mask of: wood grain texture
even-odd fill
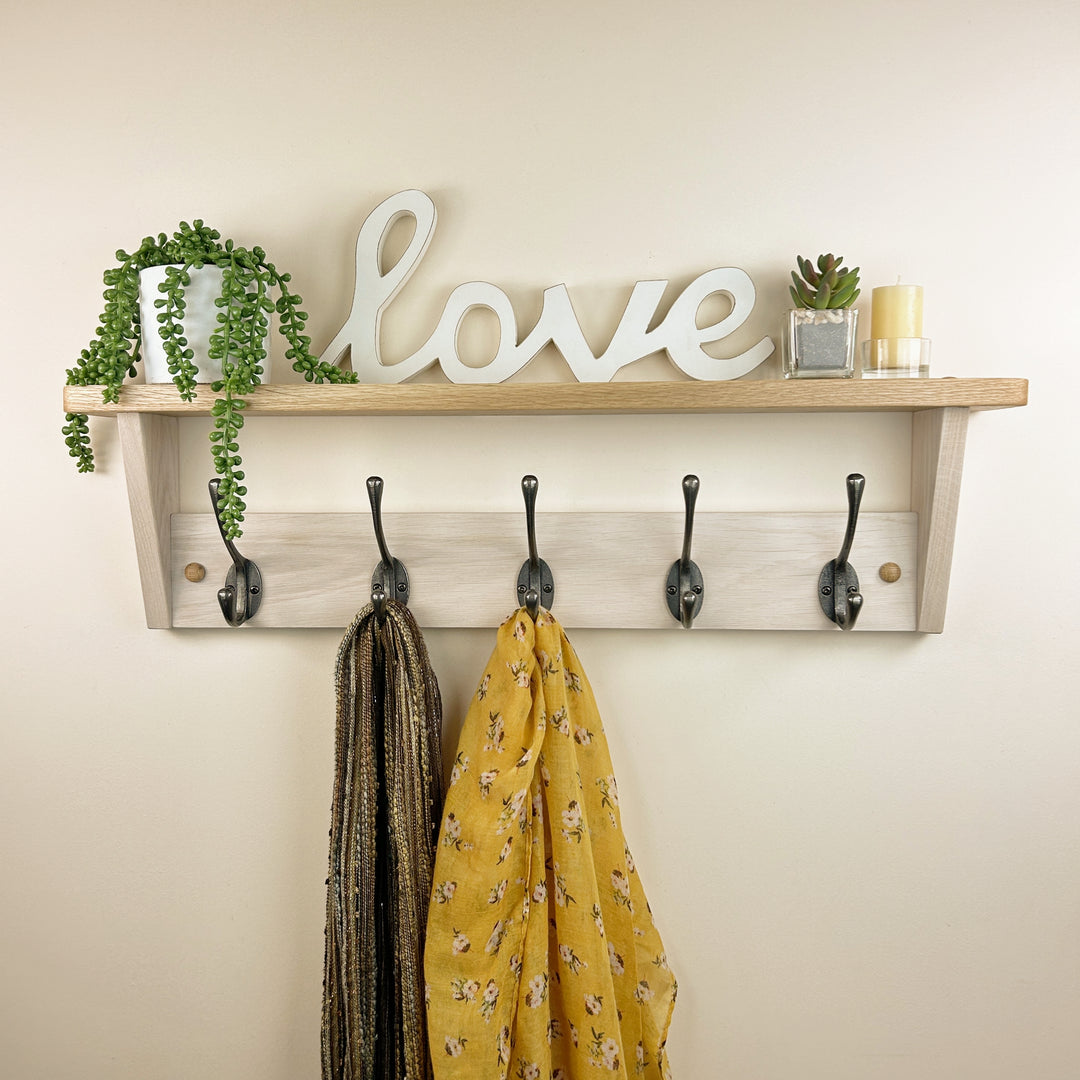
[[[907,411],[954,406],[982,409],[1016,407],[1027,403],[1027,379],[936,379],[854,380],[752,380],[721,382],[508,383],[489,385],[422,384],[354,385],[269,384],[255,388],[249,399],[247,415],[284,416],[309,415],[346,415],[652,413],[771,411]],[[215,398],[208,386],[200,387],[196,401],[184,403],[174,387],[135,384],[122,388],[119,404],[102,404],[100,387],[65,387],[64,410],[95,415],[115,415],[127,412],[150,412],[176,416],[208,414]]]
[[[917,630],[939,634],[944,628],[969,413],[967,408],[950,407],[916,413],[913,417],[911,507],[918,515],[918,555],[919,577],[917,597]]]
[[[125,413],[118,416],[118,433],[122,452],[147,624],[148,628],[166,628],[172,625],[170,566],[171,538],[170,517],[179,510],[179,421],[169,416]]]
[[[697,513],[692,553],[704,576],[706,598],[694,628],[838,630],[821,613],[816,593],[819,570],[839,551],[846,520],[844,513]],[[667,610],[664,588],[667,571],[682,550],[682,513],[537,513],[538,552],[552,568],[557,593],[551,609],[567,627],[652,628],[684,632]],[[391,552],[406,565],[411,584],[410,608],[423,627],[496,627],[515,606],[515,583],[527,553],[524,513],[384,514],[384,526]],[[241,552],[260,566],[264,587],[261,611],[244,629],[279,627],[345,627],[370,596],[370,578],[379,558],[369,514],[250,514],[246,520]],[[859,573],[865,602],[856,630],[915,630],[916,518],[912,513],[862,513],[850,558]],[[172,555],[173,624],[178,627],[225,627],[215,597],[230,564],[211,515],[180,514],[173,516]],[[877,576],[877,567],[892,560],[905,570],[899,582],[887,585]],[[184,566],[194,561],[207,567],[206,580],[194,584],[184,577]]]

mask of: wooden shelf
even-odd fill
[[[247,416],[335,415],[681,413],[768,411],[916,411],[949,407],[992,409],[1026,406],[1028,387],[1026,379],[945,379],[879,380],[771,380],[720,382],[513,383],[473,385],[447,384],[341,385],[271,384],[257,387],[248,399]],[[65,387],[64,411],[104,416],[130,412],[182,417],[208,414],[216,397],[207,386],[200,387],[196,401],[183,402],[173,385],[125,385],[117,404],[103,404],[101,387]]]
[[[919,379],[908,380],[676,382],[339,385],[274,384],[257,387],[249,399],[249,416],[300,416],[911,411],[911,505],[861,517],[852,554],[867,603],[856,630],[941,632],[944,623],[967,427],[971,411],[1026,406],[1028,385],[1025,379]],[[174,386],[124,386],[119,404],[104,405],[100,387],[65,387],[64,411],[114,417],[118,423],[147,619],[149,627],[225,626],[214,596],[228,565],[212,514],[179,514],[179,418],[209,414],[216,396],[204,385],[193,403],[182,402]],[[816,582],[821,566],[836,554],[844,515],[778,513],[700,515],[695,527],[694,553],[708,584],[709,600],[695,627],[835,630],[817,607]],[[667,613],[662,587],[667,568],[679,552],[681,514],[617,515],[588,513],[537,516],[547,558],[561,579],[556,610],[566,626],[680,627]],[[263,606],[246,628],[343,626],[362,603],[377,558],[368,515],[249,515],[241,548],[263,570]],[[415,584],[411,607],[426,626],[488,626],[499,618],[513,598],[507,585],[525,554],[521,516],[463,512],[453,514],[386,516],[395,545]],[[622,580],[644,580],[657,576],[657,593],[645,592],[637,606],[597,606],[596,595],[622,596]],[[875,569],[887,560],[902,567],[901,582],[883,586]],[[182,572],[188,561],[204,564],[208,576],[195,585]],[[622,575],[607,589],[598,589],[597,573]],[[590,557],[599,536],[607,546],[602,556]]]

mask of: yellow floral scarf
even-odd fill
[[[425,971],[429,1037],[436,1080],[576,1080],[601,1074],[657,1080],[669,1077],[665,1044],[677,988],[622,831],[617,790],[606,741],[593,694],[567,637],[551,614],[542,610],[535,624],[523,607],[501,627],[496,645],[464,723],[443,815],[425,945]]]

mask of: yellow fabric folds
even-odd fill
[[[622,831],[616,781],[595,700],[574,651],[557,621],[546,610],[533,622],[523,608],[502,625],[495,648],[464,722],[443,814],[424,952],[429,1037],[436,1080],[573,1080],[607,1074],[655,1080],[669,1075],[664,1047],[677,988]]]

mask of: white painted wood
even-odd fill
[[[686,287],[657,327],[648,330],[669,281],[640,281],[635,284],[620,321],[604,353],[597,358],[583,335],[564,283],[545,289],[541,314],[531,331],[519,342],[517,321],[509,296],[495,285],[484,281],[467,282],[452,290],[438,324],[425,344],[410,357],[387,365],[380,352],[381,314],[406,283],[428,249],[436,227],[437,210],[427,194],[412,188],[392,195],[372,211],[359,231],[356,248],[354,301],[348,319],[322,354],[322,359],[337,364],[349,348],[353,369],[365,384],[399,383],[438,363],[452,383],[499,383],[517,373],[551,342],[562,354],[577,381],[606,383],[624,366],[662,349],[683,372],[701,380],[731,380],[747,374],[773,353],[774,345],[768,336],[734,358],[714,358],[701,345],[720,341],[744,324],[756,300],[753,282],[743,269],[731,267],[713,269],[702,274]],[[478,306],[490,309],[499,322],[499,345],[491,362],[477,368],[463,363],[457,352],[458,330],[467,313]],[[416,224],[410,243],[393,267],[383,270],[385,240],[395,222],[405,216],[411,216]],[[717,293],[728,295],[733,309],[718,323],[699,329],[696,315],[703,301]]]
[[[917,629],[922,632],[941,633],[944,627],[969,413],[969,408],[949,407],[913,413],[911,507],[918,515],[918,562],[920,573],[917,601]]]
[[[841,513],[697,513],[692,554],[704,574],[705,601],[694,628],[838,630],[822,615],[815,593],[819,571],[840,549],[846,517]],[[568,627],[663,628],[684,632],[667,611],[664,592],[666,573],[681,551],[683,519],[682,513],[537,513],[537,543],[555,578],[556,595],[552,610]],[[406,564],[412,588],[410,607],[423,627],[496,627],[515,606],[515,582],[527,552],[524,513],[383,514],[389,549]],[[344,627],[370,596],[370,577],[379,558],[369,513],[349,514],[248,514],[240,550],[259,565],[265,585],[260,613],[245,627]],[[865,602],[856,630],[915,630],[916,518],[912,513],[865,513],[861,515],[850,559],[858,571]],[[215,597],[230,564],[211,515],[178,514],[173,517],[171,577],[176,627],[225,627]],[[890,560],[902,567],[902,578],[891,585],[879,580],[877,567]],[[182,570],[189,561],[204,564],[208,574],[201,583],[188,582]]]
[[[167,628],[172,625],[170,571],[170,517],[179,510],[179,457],[178,420],[172,417],[138,413],[125,413],[117,416],[119,440],[122,452],[147,624],[148,628]]]

